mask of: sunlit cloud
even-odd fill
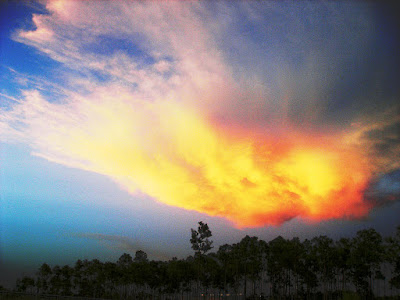
[[[328,106],[321,98],[327,90],[325,86],[335,82],[321,57],[305,64],[304,70],[313,71],[307,78],[284,62],[269,86],[257,71],[251,79],[235,74],[238,62],[230,63],[226,48],[217,39],[228,26],[229,16],[214,22],[204,16],[207,10],[199,3],[114,2],[90,1],[46,1],[49,15],[34,15],[35,30],[16,33],[15,40],[34,47],[64,65],[65,79],[62,100],[53,101],[36,89],[24,89],[21,98],[9,109],[2,111],[0,122],[2,140],[27,143],[35,154],[53,162],[102,174],[111,178],[130,193],[143,192],[161,203],[228,219],[238,227],[277,225],[296,217],[311,222],[335,218],[358,218],[366,215],[374,205],[364,197],[364,192],[380,173],[392,171],[399,167],[395,160],[399,153],[398,133],[390,132],[393,143],[390,153],[375,152],[376,146],[383,138],[368,136],[372,130],[386,132],[385,128],[398,123],[398,115],[370,116],[352,120],[354,125],[321,123]],[[96,51],[102,41],[108,38],[130,41],[128,49],[103,49],[103,54]],[[257,20],[255,12],[248,7],[249,20]],[[252,48],[250,41],[238,51]],[[243,73],[248,75],[251,69],[246,68]],[[100,80],[96,72],[104,76]]]
[[[24,101],[14,106],[12,111],[7,114],[16,124],[15,128],[32,147],[35,154],[54,162],[103,174],[111,177],[132,194],[139,190],[166,204],[228,218],[240,226],[252,226],[268,224],[277,224],[297,216],[312,220],[346,217],[360,217],[370,209],[368,202],[363,202],[363,192],[377,167],[357,143],[344,143],[346,136],[316,136],[287,129],[284,136],[272,138],[248,132],[237,133],[210,124],[194,110],[177,103],[173,99],[148,101],[134,98],[134,94],[117,87],[109,86],[97,89],[96,93],[84,98],[71,95],[67,103],[48,103],[37,91],[26,92]]]

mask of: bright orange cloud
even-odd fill
[[[66,67],[60,89],[64,100],[43,99],[38,90],[46,90],[37,83],[36,90],[24,91],[24,98],[0,115],[0,136],[9,141],[15,140],[24,142],[33,148],[35,154],[53,162],[102,174],[112,178],[131,193],[140,191],[165,204],[229,219],[239,227],[273,225],[298,217],[311,222],[334,218],[356,218],[366,215],[372,204],[364,199],[364,192],[377,173],[398,166],[398,146],[380,157],[374,154],[374,141],[365,137],[368,132],[388,125],[373,122],[369,115],[359,127],[345,128],[348,118],[331,126],[334,132],[322,133],[315,130],[329,107],[327,100],[338,85],[333,84],[347,68],[352,56],[336,61],[339,56],[331,57],[331,44],[311,44],[310,48],[294,48],[308,39],[299,34],[299,42],[292,45],[297,61],[304,61],[304,67],[291,69],[292,59],[284,60],[286,44],[264,52],[264,43],[256,46],[248,34],[242,36],[238,32],[233,8],[222,7],[218,19],[213,21],[210,12],[198,2],[179,2],[165,3],[141,2],[65,1],[44,1],[49,13],[32,17],[35,29],[18,32],[13,39],[35,48]],[[361,35],[369,36],[371,25],[358,24],[339,27],[360,29],[343,33],[343,41],[353,41],[358,48],[365,42],[357,42]],[[111,37],[128,41],[132,51],[110,46],[109,55],[96,51]],[[336,30],[339,24],[354,24],[352,14],[338,21],[336,12],[323,24]],[[265,26],[261,22],[258,28],[268,39],[276,35],[267,32],[281,26]],[[257,23],[258,8],[250,6],[245,10],[253,16],[248,19]],[[155,61],[145,64],[135,46]],[[308,28],[295,21],[290,28]],[[332,44],[340,46],[338,52],[342,52],[342,38]],[[359,60],[361,51],[355,51],[354,57]],[[293,41],[295,37],[291,35],[282,40]],[[270,62],[258,70],[258,63]],[[223,36],[230,44],[222,45]],[[92,74],[105,75],[101,80]],[[298,53],[306,55],[299,60]],[[285,9],[281,17],[288,15]],[[392,116],[384,120],[392,121]]]
[[[26,99],[12,108],[9,117],[24,123],[24,134],[38,155],[55,162],[96,172],[111,177],[124,188],[133,193],[139,190],[166,204],[229,219],[239,227],[275,225],[296,217],[312,221],[333,218],[359,217],[365,215],[370,208],[368,203],[363,201],[363,193],[373,172],[366,155],[358,147],[344,142],[346,137],[342,134],[328,136],[284,130],[279,137],[265,136],[255,132],[232,130],[228,127],[219,126],[202,116],[200,112],[185,106],[181,103],[171,100],[148,102],[132,99],[132,95],[118,87],[101,88],[88,98],[73,95],[67,103],[56,104],[47,102],[36,92],[25,92]],[[113,97],[118,92],[118,98]]]

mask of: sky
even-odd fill
[[[0,4],[0,271],[0,284],[8,285],[22,274],[27,274],[45,262],[52,264],[71,264],[78,259],[116,260],[122,254],[144,250],[152,260],[190,256],[190,228],[196,228],[199,221],[207,222],[212,230],[215,246],[237,242],[246,235],[255,235],[267,241],[277,236],[308,238],[323,234],[335,238],[354,235],[358,230],[373,227],[384,235],[391,235],[400,224],[400,108],[398,102],[400,88],[399,25],[393,2],[345,1],[198,1],[167,2],[54,0],[50,1],[5,1]]]

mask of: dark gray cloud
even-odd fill
[[[370,184],[365,194],[366,199],[374,205],[374,207],[380,207],[386,205],[390,205],[396,202],[400,201],[400,169],[381,175]]]
[[[315,2],[299,3],[290,2],[253,2],[235,3],[228,5],[224,3],[208,3],[209,23],[214,30],[215,38],[236,79],[241,85],[242,89],[231,96],[234,100],[229,102],[229,107],[223,107],[220,118],[227,122],[235,122],[245,126],[267,127],[274,123],[277,127],[290,123],[298,127],[318,129],[346,128],[356,119],[367,114],[372,115],[380,113],[389,107],[395,106],[400,90],[400,66],[398,56],[399,35],[394,16],[390,11],[391,3],[375,4],[371,2]]]

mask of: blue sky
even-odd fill
[[[189,232],[201,220],[207,222],[213,233],[215,246],[238,241],[247,234],[268,240],[278,236],[308,238],[324,234],[334,237],[354,235],[357,230],[373,227],[383,234],[391,234],[400,223],[399,186],[399,69],[397,20],[390,3],[352,2],[211,2],[160,3],[75,1],[9,1],[1,4],[0,31],[0,258],[3,277],[0,284],[10,285],[23,272],[30,273],[42,263],[70,264],[79,258],[115,260],[123,253],[145,250],[153,260],[190,255]]]

